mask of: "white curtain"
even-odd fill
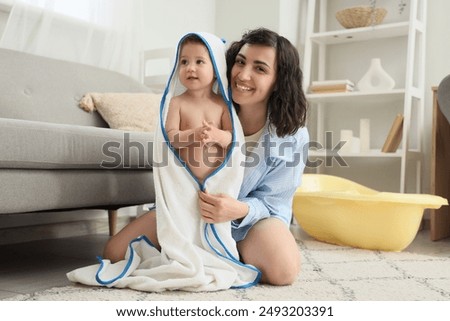
[[[0,40],[0,47],[7,48],[53,58],[82,63],[116,71],[131,76],[137,80],[141,80],[143,32],[143,0],[16,0],[13,6],[3,34]]]

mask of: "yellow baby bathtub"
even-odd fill
[[[349,180],[334,176],[319,174],[304,174],[302,184],[295,194],[293,204],[293,213],[298,223],[306,233],[318,240],[334,244],[375,250],[392,251],[402,251],[413,241],[419,228],[425,208],[439,208],[443,205],[448,205],[447,199],[438,196],[423,194],[409,194],[381,192],[366,187]]]

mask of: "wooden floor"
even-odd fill
[[[66,273],[76,268],[97,263],[96,257],[102,253],[103,246],[109,237],[106,233],[101,235],[94,235],[61,239],[45,240],[40,240],[31,242],[7,245],[0,246],[1,259],[0,264],[0,299],[3,299],[21,294],[31,293],[48,289],[53,287],[69,285],[70,283],[66,277]]]

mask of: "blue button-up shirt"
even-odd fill
[[[292,207],[293,195],[300,184],[302,175],[306,164],[309,139],[307,128],[300,128],[294,135],[281,138],[277,136],[274,130],[269,131],[267,125],[255,148],[248,153],[244,166],[245,170],[243,183],[241,187],[238,199],[248,204],[249,210],[247,215],[241,220],[232,221],[232,236],[237,241],[242,240],[253,225],[261,219],[272,217],[278,218],[289,225],[292,217]]]

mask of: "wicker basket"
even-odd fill
[[[370,6],[358,6],[344,9],[336,12],[336,18],[343,27],[348,28],[352,28],[365,27],[380,24],[383,20],[387,13],[387,10],[383,8],[374,8]]]

